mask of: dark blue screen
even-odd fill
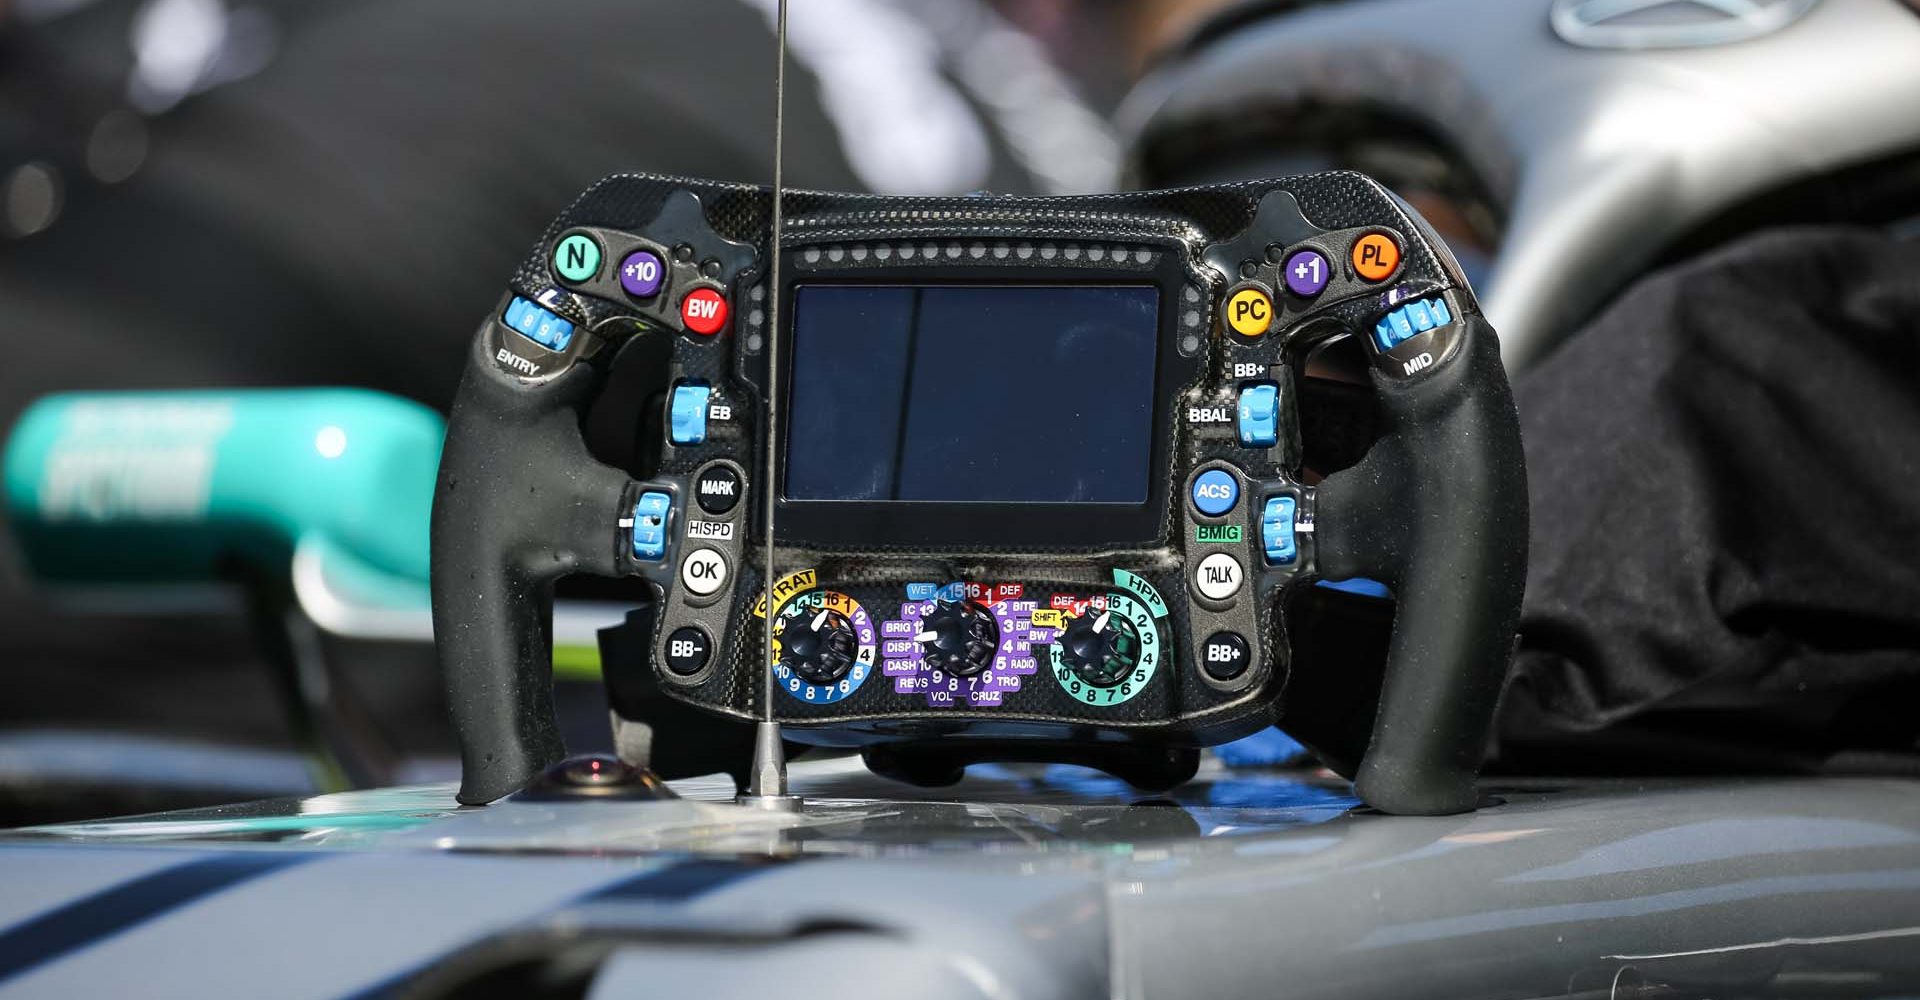
[[[875,286],[811,285],[795,290],[785,493],[792,500],[1142,503],[1148,498],[1158,335],[1158,289],[1151,286]]]

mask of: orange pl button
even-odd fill
[[[1367,281],[1376,282],[1386,279],[1397,269],[1401,254],[1398,244],[1388,235],[1381,233],[1370,233],[1361,237],[1354,245],[1352,252],[1352,263],[1357,273]]]

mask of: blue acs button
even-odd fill
[[[1265,557],[1269,563],[1291,563],[1296,557],[1294,526],[1296,506],[1295,498],[1287,496],[1269,498],[1265,503],[1261,521],[1261,531]]]
[[[708,403],[711,393],[710,387],[704,385],[682,384],[675,387],[671,398],[670,415],[670,434],[672,442],[677,445],[700,444],[706,439]]]
[[[642,494],[635,505],[632,529],[632,551],[635,558],[645,560],[659,560],[666,554],[666,526],[672,502],[670,496],[664,492],[650,491]]]
[[[1451,323],[1453,319],[1444,300],[1437,297],[1402,304],[1378,321],[1374,329],[1374,339],[1380,350],[1388,350],[1417,335]]]
[[[1210,469],[1196,478],[1192,487],[1192,501],[1195,508],[1204,515],[1218,516],[1232,509],[1237,501],[1239,487],[1235,477],[1222,469]]]
[[[1276,383],[1261,383],[1244,387],[1239,394],[1237,411],[1239,440],[1243,447],[1270,447],[1277,443],[1278,393]]]
[[[556,352],[566,351],[574,331],[574,324],[524,298],[515,295],[511,300],[503,316],[503,320],[507,326],[543,347]]]

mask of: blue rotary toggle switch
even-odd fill
[[[1377,346],[1383,351],[1389,350],[1401,343],[1423,333],[1453,322],[1453,318],[1444,300],[1438,296],[1401,304],[1376,323],[1373,334]]]
[[[712,389],[705,385],[683,383],[674,387],[670,408],[670,437],[675,445],[701,444],[705,441],[707,430],[708,405]]]
[[[671,497],[664,492],[650,491],[642,493],[634,508],[632,531],[632,551],[635,558],[645,560],[659,560],[664,556],[666,548],[666,527],[672,503]]]
[[[1273,383],[1257,383],[1241,388],[1238,399],[1237,414],[1239,440],[1243,447],[1270,447],[1277,443],[1278,401],[1278,386]]]
[[[566,351],[575,330],[573,324],[527,299],[515,295],[511,300],[502,318],[507,326],[543,347],[556,352]]]
[[[1266,560],[1273,564],[1290,563],[1296,558],[1295,527],[1296,499],[1290,496],[1280,496],[1267,499],[1264,505],[1261,522],[1262,541]]]

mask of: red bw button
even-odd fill
[[[709,288],[695,288],[682,299],[681,310],[684,326],[698,334],[711,335],[719,331],[726,323],[728,316],[728,305],[720,294]]]

